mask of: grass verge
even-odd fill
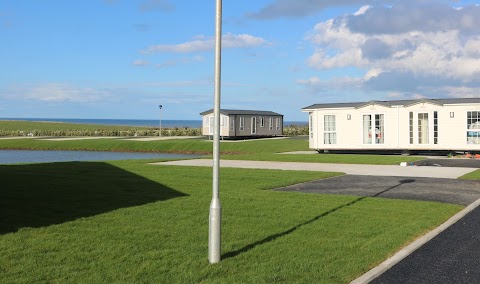
[[[330,173],[242,169],[221,169],[221,182],[220,186],[223,210],[222,261],[219,265],[209,265],[207,259],[208,210],[211,197],[211,169],[198,167],[153,166],[141,161],[115,161],[117,162],[32,164],[0,166],[2,185],[0,192],[1,224],[0,243],[0,275],[4,283],[104,283],[113,282],[136,283],[269,283],[273,282],[320,283],[346,283],[369,269],[420,235],[433,228],[460,210],[461,206],[436,203],[331,195],[322,195],[272,191],[268,189],[335,175]]]
[[[480,180],[480,169],[475,171],[474,171],[463,176],[459,177],[459,179],[463,179],[476,180]]]
[[[308,141],[306,140],[288,138],[284,139],[254,140],[243,142],[229,142],[221,143],[222,159],[260,160],[267,161],[302,162],[325,163],[373,164],[390,165],[397,165],[401,162],[411,162],[423,159],[422,157],[406,156],[364,155],[332,154],[322,154],[300,155],[291,154],[285,155],[276,154],[283,152],[308,150]],[[10,139],[0,140],[0,149],[64,150],[120,151],[158,152],[173,153],[189,153],[204,154],[208,155],[212,153],[212,142],[204,139],[199,138],[197,139],[186,139],[155,141],[130,141],[119,139],[105,139],[89,140],[67,141],[50,141],[39,139]]]

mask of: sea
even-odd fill
[[[144,127],[159,127],[160,121],[158,120],[123,119],[82,119],[60,118],[0,118],[0,120],[21,121],[44,122],[70,123],[83,124],[91,124],[106,125],[121,126]],[[181,128],[185,127],[192,128],[199,128],[203,125],[201,120],[164,120],[162,119],[161,123],[163,128],[174,128],[176,127]],[[304,121],[285,121],[283,126],[289,126],[296,125],[301,126],[308,125],[308,122]]]

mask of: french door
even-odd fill
[[[409,112],[409,138],[410,144],[422,145],[435,144],[439,144],[438,133],[438,114],[437,110],[432,112]]]

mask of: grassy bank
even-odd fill
[[[282,139],[254,140],[243,142],[227,142],[221,143],[222,159],[232,159],[255,160],[295,162],[338,163],[363,164],[373,164],[394,165],[403,162],[410,162],[422,159],[421,157],[407,156],[357,155],[335,154],[296,155],[294,154],[284,155],[276,154],[283,152],[308,150],[308,141],[303,139],[296,139],[288,138]],[[71,150],[116,151],[162,152],[167,153],[193,153],[209,155],[212,153],[212,142],[201,138],[195,139],[152,141],[130,141],[119,139],[104,139],[69,141],[51,141],[39,139],[0,139],[0,149]]]
[[[3,211],[0,226],[0,271],[2,282],[9,283],[200,283],[269,283],[273,282],[300,283],[346,283],[369,269],[423,233],[439,224],[461,209],[461,206],[434,203],[332,195],[322,195],[272,191],[268,189],[334,175],[327,173],[242,169],[222,169],[220,186],[223,210],[222,261],[219,265],[209,265],[207,259],[208,210],[211,196],[211,168],[153,166],[141,161],[121,161],[108,163],[64,163],[0,166],[2,185],[0,192],[0,207]]]
[[[474,171],[459,178],[460,179],[465,179],[476,180],[480,180],[480,169],[475,171]]]

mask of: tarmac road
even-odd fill
[[[282,191],[292,191],[323,194],[341,194],[359,196],[366,196],[387,198],[429,201],[467,205],[480,198],[480,181],[432,178],[414,177],[365,176],[359,175],[347,175],[304,183],[276,189]]]
[[[433,239],[415,251],[400,262],[369,283],[376,284],[392,284],[396,283],[409,284],[416,284],[420,283],[431,284],[437,284],[450,283],[461,284],[480,283],[480,207],[474,210]]]
[[[413,163],[417,166],[450,167],[455,167],[476,168],[480,168],[480,159],[462,159],[452,158],[448,159],[442,158],[444,159],[428,159],[415,162]]]

